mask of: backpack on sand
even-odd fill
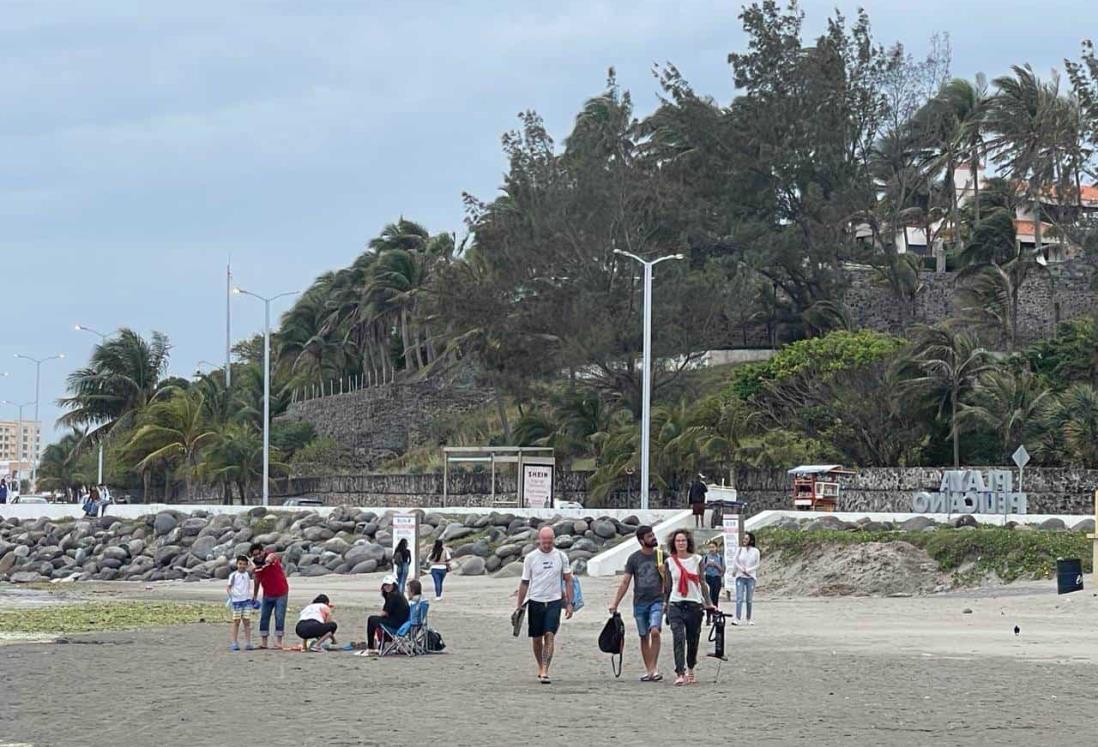
[[[600,651],[611,654],[611,666],[616,678],[621,677],[623,655],[625,639],[625,626],[620,614],[615,612],[606,622],[599,636],[598,643]],[[617,655],[617,662],[615,667],[613,655]]]

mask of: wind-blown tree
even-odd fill
[[[1021,288],[1029,277],[1046,269],[1045,259],[1034,250],[1026,249],[1017,241],[1012,213],[1002,209],[995,209],[975,227],[972,237],[958,259],[963,267],[960,277],[962,281],[960,298],[963,310],[970,320],[981,326],[995,328],[1013,351],[1017,346]]]
[[[923,374],[908,379],[908,386],[925,392],[937,405],[939,417],[948,413],[950,432],[952,438],[954,467],[960,467],[960,426],[958,415],[962,405],[962,399],[974,389],[981,376],[992,369],[991,357],[972,334],[948,324],[941,324],[931,327],[920,327],[910,358],[911,365]]]
[[[231,485],[236,487],[242,504],[247,504],[254,485],[262,483],[263,449],[262,437],[256,430],[240,423],[229,423],[221,428],[208,442],[198,472],[203,478],[229,487],[226,493],[231,504]],[[269,466],[272,476],[288,472],[289,468],[283,461],[281,451],[272,445]]]
[[[195,479],[200,475],[200,456],[203,450],[216,439],[217,433],[206,420],[204,397],[200,391],[184,392],[175,388],[167,391],[144,411],[139,423],[130,440],[130,448],[136,453],[144,453],[143,457],[137,465],[138,471],[147,471],[156,465],[169,464],[177,475],[181,475],[185,483],[184,497],[190,497]]]
[[[999,448],[998,458],[1005,464],[1016,448],[1023,443],[1035,444],[1040,435],[1042,415],[1056,395],[1037,377],[1028,370],[992,369],[982,375],[966,403],[962,403],[958,417],[961,429],[969,431],[984,429],[994,434]]]
[[[1093,468],[1098,466],[1098,389],[1088,384],[1074,384],[1053,400],[1047,402],[1041,420],[1042,438],[1037,447],[1037,456],[1046,462]]]
[[[44,490],[55,491],[53,490],[67,491],[74,486],[93,482],[94,474],[84,470],[80,464],[85,434],[77,428],[64,435],[59,441],[49,445],[45,448],[39,461],[37,473],[39,487]]]
[[[71,373],[66,381],[69,396],[61,398],[58,403],[67,410],[59,419],[59,424],[69,427],[89,427],[86,437],[98,441],[115,429],[131,429],[137,415],[154,399],[161,388],[161,379],[167,368],[170,349],[168,337],[155,331],[148,341],[132,329],[124,328],[95,347],[88,365]]]

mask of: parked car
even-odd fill
[[[49,502],[45,497],[33,495],[22,495],[14,502],[21,504],[48,504]]]
[[[323,501],[318,498],[304,497],[298,498],[290,498],[284,501],[283,506],[321,506],[325,505]]]

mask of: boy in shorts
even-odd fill
[[[227,592],[232,614],[230,651],[240,651],[238,639],[240,625],[243,623],[245,639],[245,650],[254,650],[251,640],[251,623],[250,618],[253,607],[252,592],[252,579],[248,569],[249,559],[244,555],[239,555],[236,560],[236,570],[231,573],[228,579]]]

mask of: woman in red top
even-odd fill
[[[273,610],[275,618],[275,643],[273,648],[282,649],[289,589],[288,582],[279,558],[276,554],[267,552],[261,544],[256,543],[251,546],[249,553],[253,561],[254,577],[253,601],[257,600],[261,587],[263,592],[259,626],[261,639],[260,649],[268,648],[268,640],[270,629],[270,618]]]

